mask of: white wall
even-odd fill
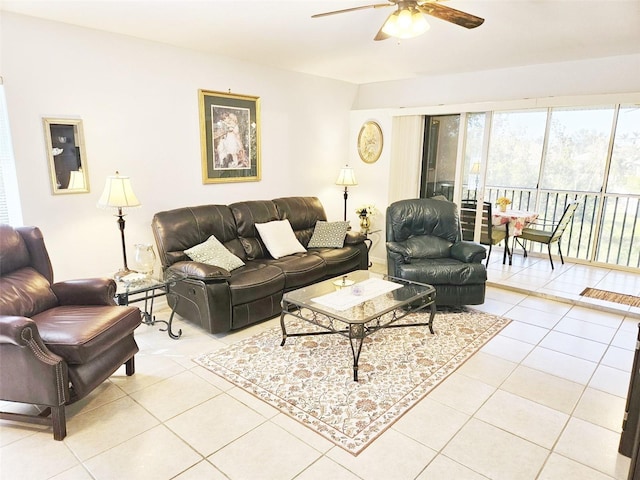
[[[640,54],[587,60],[548,64],[533,65],[514,68],[462,73],[453,75],[429,76],[399,81],[374,83],[360,86],[357,100],[354,109],[400,108],[517,100],[541,98],[611,94],[640,92]]]
[[[364,204],[374,204],[378,212],[373,218],[369,237],[372,241],[372,247],[370,251],[370,259],[375,262],[382,263],[386,261],[385,238],[385,214],[388,203],[389,187],[388,183],[391,157],[392,117],[389,112],[382,110],[361,110],[351,112],[351,130],[349,144],[349,163],[354,169],[359,186],[349,188],[348,209],[348,215],[352,216],[351,223],[354,229],[359,229],[359,223],[354,210]],[[379,159],[373,164],[366,163],[361,160],[357,151],[357,140],[360,129],[365,122],[370,120],[374,121],[380,125],[383,135],[383,148]]]
[[[373,230],[384,229],[384,214],[387,204],[393,115],[435,113],[556,104],[556,97],[583,96],[583,103],[590,104],[589,96],[614,102],[626,92],[640,92],[640,55],[635,55],[379,83],[359,86],[277,70],[146,41],[5,13],[0,18],[0,75],[4,76],[25,223],[42,227],[58,279],[112,273],[122,265],[116,217],[95,207],[106,177],[117,169],[131,177],[142,207],[128,212],[126,233],[130,260],[135,242],[153,242],[149,223],[154,212],[181,206],[293,195],[318,195],[332,220],[342,218],[343,200],[340,188],[333,185],[339,168],[348,162],[355,170],[360,185],[350,189],[348,217],[358,229],[355,207],[363,203],[375,203],[381,213],[374,219]],[[202,185],[197,95],[198,88],[261,96],[263,177],[262,182]],[[42,116],[71,116],[83,118],[92,193],[52,196],[42,129]],[[381,125],[385,141],[381,158],[374,164],[366,164],[357,157],[356,140],[360,127],[365,120],[376,120]],[[372,260],[385,261],[384,231],[373,235]]]
[[[342,195],[334,183],[340,167],[348,161],[349,115],[358,87],[346,83],[282,71],[141,40],[3,12],[0,22],[1,67],[5,85],[25,225],[37,225],[43,230],[57,279],[111,274],[122,266],[119,232],[113,212],[95,208],[106,178],[117,170],[130,177],[142,207],[127,211],[126,235],[130,267],[135,243],[153,242],[150,224],[154,212],[175,207],[211,203],[226,204],[245,199],[266,199],[291,195],[316,195],[322,199],[330,219],[342,218]],[[225,91],[261,97],[262,142],[262,182],[202,185],[198,105],[198,89]],[[45,117],[79,117],[83,120],[91,193],[53,196],[51,192],[42,122]]]

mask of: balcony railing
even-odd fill
[[[568,202],[577,200],[579,204],[570,224],[561,239],[561,246],[564,257],[640,269],[640,197],[631,195],[595,194],[586,194],[582,192],[557,191],[488,187],[485,190],[485,200],[494,203],[498,197],[504,196],[512,200],[511,208],[538,212],[540,218],[550,221],[557,221],[561,217]],[[546,247],[538,244],[529,246],[533,251],[546,252]]]

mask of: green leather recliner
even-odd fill
[[[462,240],[461,230],[457,206],[451,202],[433,199],[410,199],[391,203],[386,212],[386,242],[388,273],[391,276],[416,281],[434,286],[436,290],[436,304],[450,306],[484,304],[487,275],[486,269],[482,262],[486,255],[486,249],[478,243]]]

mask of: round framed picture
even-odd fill
[[[362,126],[358,135],[357,145],[359,157],[366,163],[375,163],[380,157],[383,147],[383,136],[381,128],[375,121],[367,121]]]

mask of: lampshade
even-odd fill
[[[141,205],[134,193],[130,181],[130,177],[126,176],[121,176],[116,171],[116,175],[107,177],[104,190],[98,202],[98,206],[103,207],[113,207],[117,208],[134,207]]]
[[[336,185],[343,186],[353,186],[357,185],[357,182],[353,168],[347,166],[340,169],[338,177],[336,181]]]
[[[71,190],[72,189],[85,189],[84,175],[81,169],[76,171],[70,171],[70,178],[69,183],[67,188]]]
[[[382,28],[382,32],[394,37],[402,39],[412,38],[420,35],[426,32],[430,27],[422,13],[418,10],[414,8],[401,8],[389,16]]]

